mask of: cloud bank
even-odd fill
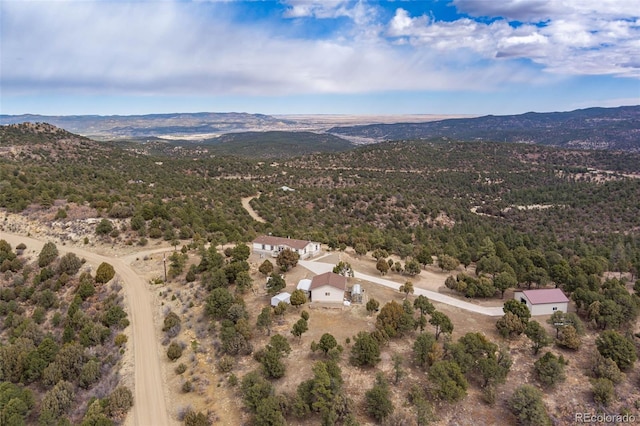
[[[453,0],[457,15],[442,20],[428,11],[412,13],[404,2],[385,3],[360,1],[307,1],[289,0],[274,4],[274,9],[253,18],[249,12],[256,4],[249,2],[85,2],[1,2],[1,89],[4,94],[21,95],[44,93],[226,95],[271,96],[310,94],[350,94],[393,91],[485,91],[523,84],[541,85],[578,75],[604,75],[640,79],[640,20],[634,1],[578,0],[567,2],[536,0],[487,1]]]

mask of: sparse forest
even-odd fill
[[[635,368],[639,341],[637,320],[640,313],[640,155],[602,151],[574,151],[529,145],[424,141],[387,142],[342,152],[307,155],[276,162],[205,155],[196,147],[185,147],[174,157],[159,153],[150,156],[143,145],[99,143],[44,125],[0,127],[0,208],[26,215],[38,214],[49,222],[68,223],[66,238],[117,245],[143,246],[154,240],[167,242],[175,252],[168,258],[169,280],[180,288],[173,296],[186,306],[180,313],[167,307],[161,324],[167,361],[172,363],[186,395],[206,385],[192,380],[198,353],[213,354],[220,386],[242,401],[251,424],[429,424],[438,420],[439,411],[472,396],[518,424],[548,424],[567,421],[543,403],[541,389],[550,392],[577,373],[591,384],[576,408],[598,410],[608,407],[637,413],[639,376]],[[75,423],[118,422],[127,407],[113,367],[126,343],[119,332],[128,324],[111,264],[100,265],[93,276],[82,268],[82,260],[69,255],[60,256],[54,244],[47,244],[35,259],[24,259],[18,249],[0,241],[2,337],[0,345],[0,419],[51,424],[64,417]],[[251,309],[260,294],[273,295],[290,284],[280,275],[300,267],[290,253],[251,265],[248,241],[265,233],[321,242],[335,252],[349,251],[383,275],[402,276],[403,284],[394,300],[365,304],[371,328],[355,331],[342,341],[330,330],[300,350],[317,314],[306,310],[307,296],[297,292],[289,304]],[[448,275],[444,289],[465,299],[500,300],[509,289],[558,287],[571,297],[577,312],[553,314],[548,323],[535,321],[524,304],[505,299],[503,316],[495,319],[493,333],[458,332],[455,318],[437,308],[424,296],[415,296],[412,280],[428,267]],[[530,382],[505,395],[501,394],[523,346],[527,353]],[[184,424],[209,424],[212,414],[186,409],[180,417]],[[203,309],[190,347],[183,332],[196,306]],[[370,377],[358,396],[346,391],[352,373]],[[303,353],[310,366],[303,373],[289,369],[291,352]],[[250,204],[266,223],[254,221],[241,204],[240,198],[259,194]],[[593,365],[577,368],[575,355],[588,350]],[[339,262],[337,272],[352,271],[349,263]]]

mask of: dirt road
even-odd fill
[[[165,398],[163,378],[161,372],[161,364],[152,312],[152,299],[146,284],[144,280],[134,272],[127,261],[116,257],[106,257],[80,248],[57,245],[58,250],[62,253],[72,252],[81,258],[85,258],[95,269],[101,262],[107,262],[112,265],[122,281],[128,310],[132,336],[130,343],[134,353],[134,405],[128,416],[126,423],[138,426],[159,426],[177,424],[170,419]],[[0,232],[0,238],[5,240],[14,247],[23,241],[27,246],[27,252],[37,255],[46,241],[39,240],[19,235],[4,232]]]
[[[242,198],[241,201],[243,207],[249,214],[253,219],[257,221],[262,223],[266,223],[266,220],[259,216],[259,214],[251,207],[250,202],[252,200],[259,197],[259,195],[255,195],[257,196],[253,196]]]

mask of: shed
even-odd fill
[[[356,284],[352,287],[351,292],[351,301],[354,303],[361,303],[362,301],[362,289],[360,284]]]
[[[311,289],[310,291],[312,280],[310,279],[301,279],[298,283],[296,288],[297,290],[301,290],[306,293],[307,298],[309,298],[311,293]]]
[[[332,272],[327,272],[316,276],[312,278],[310,289],[312,302],[319,302],[342,303],[344,300],[344,295],[346,288],[347,279],[343,276]]]
[[[271,306],[273,307],[277,306],[280,302],[284,302],[288,304],[290,304],[290,300],[291,294],[287,292],[283,292],[276,295],[271,298]]]
[[[514,292],[514,298],[527,305],[530,311],[532,316],[543,315],[550,315],[557,311],[563,312],[567,313],[569,300],[560,288],[551,288],[549,289],[541,289],[518,291]]]

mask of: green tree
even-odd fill
[[[260,265],[259,270],[260,274],[261,272],[264,276],[268,276],[274,272],[274,267],[271,261],[267,259]]]
[[[514,391],[508,402],[508,405],[512,413],[516,416],[518,423],[524,426],[550,426],[551,422],[542,399],[542,393],[536,388],[530,385],[522,385]]]
[[[376,328],[384,332],[387,336],[392,337],[401,336],[405,333],[413,329],[414,323],[413,316],[405,311],[402,305],[392,300],[392,301],[384,305],[380,311],[376,319]]]
[[[48,242],[44,244],[42,249],[38,257],[38,266],[42,268],[47,266],[53,262],[58,256],[58,250],[55,244],[51,242]]]
[[[352,277],[354,276],[354,272],[352,267],[349,262],[339,261],[337,265],[335,265],[332,271],[334,273],[345,276],[346,277]]]
[[[75,393],[73,384],[63,380],[59,382],[50,390],[45,394],[42,400],[41,411],[43,413],[50,413],[54,418],[58,418],[68,410],[73,405]]]
[[[524,331],[525,335],[532,341],[533,345],[534,354],[538,354],[539,350],[544,347],[550,345],[553,341],[544,328],[539,322],[534,320],[528,322],[526,327]]]
[[[296,289],[291,293],[290,302],[292,306],[299,306],[306,303],[307,302],[307,298],[305,292],[302,290]]]
[[[390,397],[391,395],[387,381],[382,373],[377,373],[376,379],[372,388],[365,392],[365,397],[366,405],[368,414],[374,418],[377,422],[381,422],[386,418],[394,411],[394,407]]]
[[[272,273],[269,277],[267,281],[267,291],[270,296],[276,295],[283,289],[286,287],[286,283],[284,279],[280,275],[276,273]]]
[[[255,426],[285,426],[287,423],[282,411],[283,402],[281,397],[271,395],[260,401],[256,409],[255,419]]]
[[[597,337],[595,342],[599,353],[604,357],[612,359],[621,371],[628,371],[633,365],[637,358],[636,348],[632,341],[631,341],[621,334],[612,330],[608,330],[603,332]]]
[[[99,265],[96,271],[96,275],[95,280],[97,283],[101,283],[103,284],[109,282],[115,275],[115,269],[108,263],[104,262]]]
[[[377,261],[376,265],[376,269],[379,271],[382,276],[386,275],[389,270],[389,266],[387,262],[384,258],[382,258]]]
[[[431,314],[431,318],[428,322],[435,327],[435,337],[437,341],[442,333],[448,334],[452,333],[453,329],[453,324],[450,319],[447,315],[439,311],[435,311]]]
[[[389,255],[387,251],[383,249],[377,248],[379,249],[375,249],[372,253],[372,257],[378,261],[381,259],[386,259]]]
[[[433,357],[434,351],[434,347],[436,344],[435,338],[429,334],[420,334],[416,339],[413,346],[413,351],[414,359],[417,364],[424,369],[425,369],[431,365],[436,361]]]
[[[459,401],[465,397],[468,384],[458,364],[452,361],[447,361],[436,361],[430,368],[428,375],[430,380],[434,386],[434,395],[440,399],[450,402]]]
[[[606,358],[596,351],[592,359],[591,373],[594,378],[604,378],[609,380],[615,384],[622,382],[625,376],[620,370],[615,362],[610,358]]]
[[[58,265],[58,274],[62,274],[65,273],[69,276],[74,276],[80,269],[82,265],[82,261],[73,253],[68,253],[62,256]]]
[[[417,253],[416,255],[416,259],[420,264],[424,266],[432,264],[433,262],[432,254],[430,250],[430,248],[424,245],[419,248]]]
[[[300,339],[303,333],[304,334],[308,329],[308,325],[307,321],[303,318],[301,318],[293,325],[292,330],[292,334]]]
[[[455,269],[456,269],[459,264],[459,261],[455,257],[444,254],[443,254],[439,256],[438,257],[438,266],[444,271],[451,271]]]
[[[289,249],[283,249],[278,255],[276,259],[276,263],[281,271],[285,272],[297,266],[298,261],[300,257],[298,253],[293,251]]]
[[[273,386],[257,371],[253,371],[244,376],[241,381],[241,393],[246,406],[252,413],[256,413],[261,401],[274,395],[275,392]]]
[[[97,235],[104,236],[110,234],[114,229],[113,225],[111,221],[103,218],[98,224],[96,227],[95,231]]]
[[[608,379],[604,378],[599,378],[597,379],[593,379],[591,380],[594,402],[605,407],[609,406],[614,399],[615,394],[614,389],[614,385],[612,381]]]
[[[324,333],[321,337],[317,346],[317,348],[321,350],[326,356],[332,348],[336,348],[338,345],[337,341],[334,336],[328,333]]]
[[[582,343],[581,338],[577,331],[575,327],[571,325],[566,326],[561,328],[559,336],[556,340],[556,344],[559,346],[574,350],[578,350]]]
[[[414,289],[413,283],[411,281],[407,281],[402,285],[398,288],[400,292],[405,294],[405,299],[407,298],[409,294],[413,294],[415,290]]]
[[[414,301],[413,306],[420,311],[421,315],[429,314],[430,315],[435,311],[435,307],[433,305],[425,295],[419,295]]]
[[[271,333],[271,327],[273,320],[272,315],[272,311],[270,307],[264,307],[260,313],[257,318],[256,326],[260,329],[266,330],[268,337]]]
[[[405,271],[408,275],[413,276],[420,274],[421,270],[421,266],[419,262],[417,260],[411,259],[406,262],[405,267]]]
[[[520,318],[515,314],[511,312],[506,312],[501,318],[497,320],[496,327],[502,337],[507,338],[518,336],[526,330],[526,326]]]
[[[512,274],[508,272],[501,272],[496,275],[493,281],[495,288],[501,292],[501,297],[504,298],[504,294],[507,289],[517,287],[517,278]]]
[[[181,345],[175,342],[171,342],[167,350],[167,357],[172,361],[174,361],[178,359],[182,356],[183,350]]]
[[[525,304],[513,299],[510,299],[505,302],[503,306],[503,312],[510,312],[514,314],[519,318],[520,318],[524,326],[526,323],[530,318],[531,314],[528,308]]]
[[[376,299],[372,298],[367,301],[366,306],[367,313],[372,314],[370,313],[376,312],[379,308],[379,303]]]
[[[376,365],[380,360],[380,350],[378,342],[370,335],[372,334],[362,331],[355,336],[350,357],[350,361],[353,365],[366,367],[367,366],[371,367]]]
[[[534,363],[534,370],[538,379],[543,385],[552,386],[566,379],[564,368],[566,364],[562,356],[558,357],[550,352],[546,352],[543,356]]]
[[[219,320],[225,318],[230,307],[235,301],[234,296],[225,288],[216,288],[211,291],[209,296],[206,300],[205,312],[214,319]]]

